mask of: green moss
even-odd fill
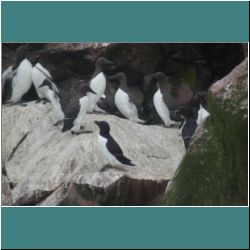
[[[203,135],[194,142],[190,147],[186,155],[180,165],[171,189],[168,193],[166,199],[166,205],[247,205],[248,190],[247,187],[248,179],[247,148],[247,119],[245,119],[246,109],[239,112],[233,112],[235,106],[232,106],[232,103],[237,106],[239,100],[242,100],[242,95],[239,95],[239,98],[233,102],[227,102],[221,103],[209,96],[209,109],[212,115],[206,122]]]

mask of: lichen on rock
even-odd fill
[[[211,115],[204,124],[204,127],[199,128],[194,136],[193,141],[187,153],[181,163],[171,184],[166,193],[166,205],[247,205],[248,199],[248,141],[248,104],[248,57],[230,73],[226,76],[212,85],[209,91],[209,97],[208,102]]]

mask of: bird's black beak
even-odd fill
[[[99,126],[99,122],[97,121],[94,122],[94,123]]]
[[[96,92],[93,91],[90,86],[87,88],[87,91],[96,95]]]

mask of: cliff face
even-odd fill
[[[141,43],[47,43],[43,44],[30,44],[28,56],[32,58],[38,54],[41,56],[40,61],[52,74],[58,85],[66,90],[74,86],[74,82],[71,77],[79,77],[82,79],[89,79],[94,69],[94,65],[95,61],[98,56],[105,56],[114,62],[114,67],[109,69],[106,73],[111,74],[121,71],[127,74],[128,82],[130,86],[139,88],[141,93],[137,94],[143,94],[143,78],[145,74],[150,74],[158,71],[162,71],[173,78],[173,84],[177,87],[183,81],[189,85],[193,91],[200,89],[205,90],[214,82],[227,74],[244,59],[245,49],[242,44],[179,44]],[[3,69],[5,69],[13,62],[15,55],[14,50],[20,44],[3,44]]]
[[[213,84],[209,90],[209,108],[211,115],[202,127],[198,128],[193,141],[188,151],[180,165],[174,178],[166,194],[166,205],[247,205],[248,195],[248,102],[248,57],[230,73],[225,77]]]
[[[2,115],[2,163],[6,170],[6,185],[11,187],[8,192],[13,197],[5,204],[10,204],[11,199],[13,205],[145,205],[157,196],[164,193],[167,183],[173,176],[185,152],[178,130],[174,128],[168,129],[158,126],[139,125],[112,115],[97,115],[87,114],[86,119],[86,129],[94,132],[89,134],[73,135],[69,132],[61,133],[61,126],[55,127],[51,104],[29,102],[26,107],[18,106],[3,106]],[[133,160],[136,166],[125,166],[120,169],[108,169],[103,172],[98,171],[105,165],[105,159],[99,154],[97,142],[98,127],[93,123],[97,120],[105,120],[110,124],[112,136],[118,141],[126,156]]]

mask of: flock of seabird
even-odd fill
[[[96,60],[94,73],[89,81],[80,80],[77,88],[66,91],[58,87],[49,71],[39,62],[39,55],[32,61],[27,58],[27,49],[28,45],[22,45],[16,51],[16,60],[15,64],[8,67],[2,74],[2,93],[5,92],[6,104],[16,104],[21,102],[22,98],[29,90],[33,84],[40,100],[45,100],[51,102],[55,116],[57,121],[55,125],[63,123],[62,133],[69,130],[74,134],[88,133],[92,131],[85,131],[83,124],[86,114],[96,112],[96,107],[100,99],[105,99],[106,79],[119,85],[114,95],[114,102],[116,107],[123,116],[133,122],[144,125],[148,122],[141,118],[140,113],[144,111],[142,106],[134,96],[130,94],[128,90],[126,73],[119,72],[111,76],[104,75],[104,68],[110,67],[114,63],[104,57],[100,57]],[[168,79],[166,75],[160,71],[156,73],[147,75],[143,78],[157,85],[157,90],[152,97],[153,99],[154,108],[166,127],[179,125],[181,134],[185,148],[187,148],[196,129],[209,115],[205,99],[205,93],[201,92],[196,93],[190,102],[184,106],[180,106],[176,100],[164,86]],[[94,121],[99,128],[98,143],[102,153],[111,166],[121,164],[134,166],[130,159],[124,156],[121,148],[115,140],[110,134],[110,125],[105,121]]]

